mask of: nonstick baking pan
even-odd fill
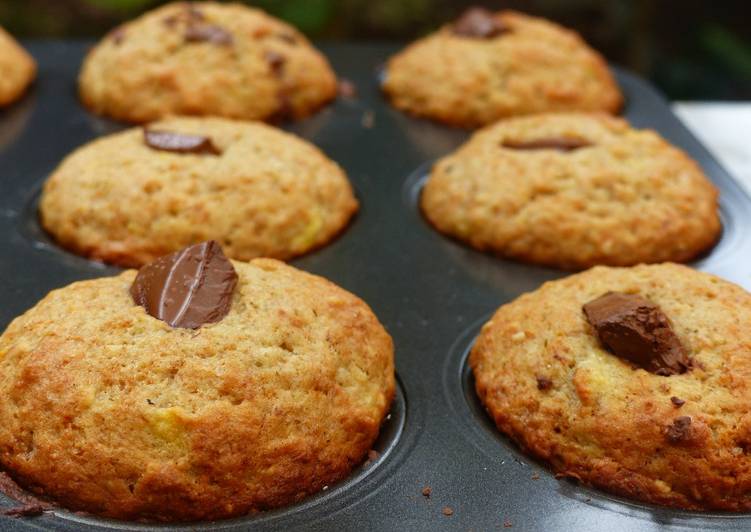
[[[379,45],[332,45],[323,47],[339,75],[355,83],[358,97],[339,100],[308,120],[282,126],[319,146],[348,172],[362,208],[350,227],[333,244],[292,262],[296,267],[324,276],[365,299],[394,338],[399,392],[370,460],[347,479],[294,506],[233,520],[175,526],[119,522],[58,510],[33,518],[0,518],[0,530],[222,530],[408,531],[469,530],[620,531],[734,529],[751,529],[751,515],[686,512],[632,502],[552,476],[544,465],[525,455],[496,430],[476,398],[465,358],[480,327],[498,306],[567,272],[508,261],[470,249],[433,231],[418,212],[419,191],[432,162],[464,142],[472,132],[413,118],[390,107],[379,92],[378,69],[398,47]],[[91,139],[128,127],[87,113],[76,98],[76,76],[89,42],[34,42],[26,44],[41,66],[38,82],[23,100],[0,113],[0,278],[0,328],[36,303],[46,292],[77,280],[116,274],[119,270],[71,254],[57,247],[39,226],[36,212],[41,183],[68,152]],[[692,265],[751,288],[751,236],[744,229],[751,224],[751,199],[674,116],[665,100],[643,80],[616,68],[617,79],[626,97],[625,117],[636,127],[651,127],[695,158],[720,190],[724,231],[717,247]],[[0,495],[0,508],[14,505]]]

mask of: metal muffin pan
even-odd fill
[[[385,530],[544,530],[619,531],[732,529],[751,529],[751,516],[678,511],[626,500],[555,477],[496,430],[477,398],[465,358],[480,328],[498,306],[567,272],[508,261],[470,249],[433,231],[418,211],[419,192],[432,162],[464,142],[472,133],[413,118],[390,107],[378,90],[378,68],[399,47],[380,45],[323,45],[338,74],[354,82],[359,92],[356,99],[341,99],[305,121],[282,126],[316,144],[345,169],[361,202],[361,210],[346,231],[330,245],[292,262],[296,267],[324,276],[366,300],[395,340],[398,394],[376,446],[377,457],[355,470],[348,479],[294,506],[231,520],[187,525],[158,525],[113,521],[59,510],[34,518],[0,518],[0,531],[51,530]],[[77,280],[115,274],[121,270],[83,259],[56,246],[39,226],[36,210],[41,184],[65,155],[78,146],[101,135],[129,127],[89,114],[76,98],[76,75],[90,42],[28,42],[41,73],[32,91],[20,102],[0,113],[0,241],[4,253],[0,265],[0,324],[2,328],[51,290]],[[720,190],[724,231],[718,246],[693,264],[751,289],[751,236],[744,229],[751,221],[751,199],[673,115],[665,100],[643,81],[616,68],[617,79],[628,101],[623,115],[636,127],[651,127],[695,158]],[[14,504],[0,494],[0,509]],[[421,494],[424,487],[431,487],[430,498]]]

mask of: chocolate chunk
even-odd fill
[[[427,486],[422,489],[422,495],[427,498],[431,498],[430,497],[432,493],[432,488]]]
[[[691,427],[691,417],[687,416],[681,416],[676,418],[675,418],[672,424],[667,426],[665,432],[665,436],[668,441],[673,444],[677,444],[689,439]]]
[[[351,99],[357,97],[357,89],[353,82],[345,78],[341,78],[338,83],[338,95],[344,98]]]
[[[272,123],[280,123],[286,120],[294,118],[295,115],[291,100],[285,87],[281,87],[277,93],[277,97],[278,105],[273,114],[267,120]]]
[[[196,329],[205,324],[218,322],[226,316],[230,309],[234,290],[238,277],[231,262],[225,257],[220,245],[215,241],[207,241],[160,258],[141,268],[131,287],[130,292],[135,303],[144,307],[150,315],[167,323],[172,327]]]
[[[210,138],[200,135],[193,135],[161,130],[156,130],[144,129],[144,141],[150,147],[157,150],[185,154],[207,154],[218,155],[221,153],[215,146]]]
[[[679,398],[673,395],[670,399],[673,404],[674,405],[678,408],[679,408],[684,405],[686,401]]]
[[[284,66],[286,62],[286,58],[281,54],[273,50],[265,51],[264,58],[270,67],[272,72],[275,76],[279,77],[283,74]]]
[[[269,50],[264,53],[264,58],[270,68],[273,75],[280,81],[277,91],[277,97],[278,105],[273,114],[269,117],[269,121],[276,123],[295,117],[294,109],[288,88],[283,81],[284,75],[284,68],[287,60],[285,56],[273,50]]]
[[[610,292],[582,306],[588,322],[594,327],[602,344],[615,355],[630,361],[652,373],[665,376],[686,372],[691,365],[686,350],[673,330],[669,320],[657,305],[639,295]]]
[[[551,389],[553,384],[552,380],[543,376],[537,376],[536,378],[538,391],[539,390],[543,391]]]
[[[487,39],[495,37],[509,31],[508,27],[490,11],[481,7],[470,7],[454,22],[453,29],[454,34],[464,37],[479,38]]]
[[[207,42],[220,45],[231,45],[233,42],[233,37],[228,31],[219,26],[204,24],[189,24],[185,31],[184,37],[186,42]]]
[[[170,28],[173,28],[177,23],[179,19],[179,17],[175,15],[171,15],[162,19],[162,23],[166,26]]]
[[[528,141],[503,140],[502,146],[506,148],[518,150],[535,150],[550,149],[567,152],[593,145],[588,141],[583,139],[572,137],[552,137],[550,138],[544,138]]]

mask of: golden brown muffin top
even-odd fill
[[[395,392],[392,340],[364,302],[330,282],[267,258],[246,263],[233,262],[238,278],[231,309],[221,321],[194,329],[172,328],[134,303],[128,290],[137,272],[131,270],[114,277],[78,282],[53,292],[9,326],[0,339],[0,464],[25,486],[52,496],[67,507],[123,519],[197,520],[228,517],[291,503],[345,477],[370,449]]]
[[[81,99],[94,112],[129,122],[147,122],[173,114],[214,115],[246,119],[299,118],[311,113],[336,96],[336,78],[325,58],[293,27],[259,10],[240,4],[226,4],[215,2],[175,2],[155,9],[115,29],[92,50],[84,62],[79,80]]]
[[[751,382],[751,295],[738,286],[684,266],[669,263],[628,268],[599,267],[550,283],[501,307],[483,329],[469,357],[479,395],[499,427],[532,455],[549,462],[556,473],[641,501],[700,510],[748,511],[751,506],[747,495],[751,484],[749,389]],[[587,318],[582,307],[610,291],[641,296],[661,308],[691,360],[690,370],[665,376],[644,369],[616,355],[603,345]]]
[[[176,133],[206,138],[217,153],[177,153],[148,146],[141,127],[97,139],[77,149],[62,162],[45,184],[40,204],[41,223],[63,246],[85,256],[126,266],[139,266],[165,254],[204,240],[218,240],[229,257],[243,261],[262,256],[287,259],[324,245],[342,230],[359,206],[346,176],[339,166],[308,142],[265,124],[216,118],[173,118],[149,124],[148,131]]]
[[[717,242],[721,229],[718,208],[718,192],[699,167],[687,154],[668,143],[654,131],[633,129],[623,120],[602,114],[580,113],[550,113],[504,120],[475,133],[467,143],[435,164],[421,196],[421,206],[429,221],[439,230],[477,248],[524,261],[570,269],[580,269],[599,264],[614,265],[632,265],[642,262],[689,261]]]

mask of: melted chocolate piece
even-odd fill
[[[592,144],[586,140],[572,137],[553,137],[549,138],[545,138],[528,141],[521,141],[507,140],[503,141],[502,146],[506,148],[518,150],[534,150],[551,149],[565,152],[569,152],[578,149],[592,146]]]
[[[269,122],[277,124],[285,121],[294,118],[294,108],[292,107],[292,103],[287,93],[286,88],[282,87],[277,93],[278,106],[274,112],[267,118]]]
[[[222,152],[218,150],[209,137],[198,135],[193,135],[161,130],[154,130],[144,129],[144,141],[150,147],[157,150],[185,154],[205,154],[218,155]]]
[[[270,67],[274,75],[278,77],[282,76],[284,68],[286,62],[286,58],[281,54],[273,50],[265,51],[264,58]]]
[[[536,378],[538,391],[539,390],[543,391],[551,389],[553,384],[552,380],[546,377],[538,375]]]
[[[672,396],[670,399],[673,404],[676,408],[679,408],[684,405],[686,401],[675,396]]]
[[[610,292],[582,306],[588,322],[594,327],[602,344],[615,355],[630,361],[652,373],[665,376],[686,372],[691,365],[686,350],[673,330],[669,320],[657,305],[639,295]]]
[[[144,307],[150,315],[167,323],[172,327],[196,329],[205,324],[218,322],[226,316],[230,309],[234,290],[238,277],[231,262],[225,257],[219,244],[215,241],[207,241],[160,258],[141,268],[131,287],[130,292],[135,303]]]
[[[454,34],[464,37],[487,39],[495,37],[509,31],[508,27],[490,11],[481,7],[471,7],[464,12],[453,24],[453,30]]]
[[[194,24],[190,23],[185,31],[184,37],[186,42],[207,42],[220,45],[232,45],[233,41],[232,34],[220,26],[204,24]]]
[[[668,425],[665,431],[665,436],[668,441],[673,444],[677,444],[685,441],[690,438],[691,426],[692,419],[688,416],[682,416],[675,418],[672,425]]]

